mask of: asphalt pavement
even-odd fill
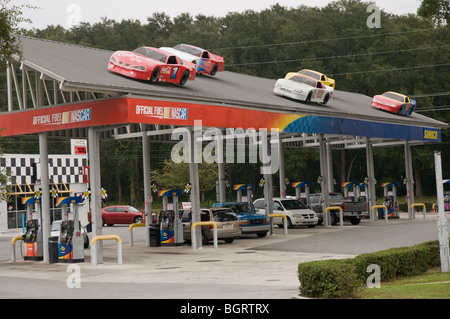
[[[217,249],[210,243],[201,249],[193,250],[190,245],[176,246],[146,247],[143,236],[136,233],[133,247],[128,240],[128,227],[104,227],[104,234],[120,232],[123,240],[123,263],[118,265],[116,241],[104,242],[103,263],[93,266],[90,261],[91,249],[85,249],[85,262],[72,264],[58,263],[51,264],[40,261],[24,261],[19,253],[16,262],[0,258],[0,298],[5,299],[28,298],[51,299],[55,298],[96,299],[235,299],[243,300],[254,299],[298,299],[299,285],[297,274],[297,267],[299,263],[317,260],[343,258],[351,258],[359,254],[381,250],[393,247],[409,246],[430,240],[438,240],[437,214],[429,214],[426,219],[417,215],[414,220],[409,220],[403,213],[400,219],[380,220],[375,223],[365,220],[356,226],[346,223],[343,228],[338,226],[307,228],[299,227],[289,230],[289,235],[284,235],[283,230],[275,227],[275,234],[264,238],[247,235],[229,245],[220,240]],[[0,239],[8,239],[13,237],[17,231],[0,232]],[[6,245],[0,246],[4,252]]]

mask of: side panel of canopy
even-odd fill
[[[441,142],[441,130],[437,128],[397,124],[355,119],[264,111],[230,106],[155,100],[145,98],[129,96],[125,97],[91,101],[67,105],[37,108],[0,115],[0,135],[9,136],[67,129],[96,126],[134,123],[191,126],[199,124],[205,127],[268,129],[277,129],[281,132],[292,133],[308,133],[333,134],[387,138],[433,142]]]

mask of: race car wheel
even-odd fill
[[[322,104],[325,105],[326,105],[330,98],[329,94],[325,94],[327,95],[325,96]]]
[[[153,83],[157,82],[158,78],[159,78],[160,70],[158,67],[155,67],[151,75],[150,82]]]
[[[218,66],[219,65],[215,64],[212,69],[210,74],[212,75],[210,76],[214,76],[217,72],[218,70]]]
[[[180,81],[180,85],[184,85],[187,81],[189,78],[189,71],[185,70],[182,75]]]

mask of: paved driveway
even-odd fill
[[[41,262],[23,261],[18,253],[18,261],[14,263],[5,258],[0,259],[0,298],[109,298],[134,299],[138,298],[163,299],[291,299],[297,297],[299,284],[297,276],[298,263],[316,260],[339,258],[351,258],[359,254],[381,250],[393,247],[408,246],[431,240],[437,240],[437,228],[436,215],[431,215],[424,221],[421,216],[413,220],[404,219],[373,222],[364,219],[357,227],[346,223],[344,227],[335,226],[331,227],[299,228],[290,229],[287,236],[283,234],[283,230],[276,228],[275,235],[262,238],[248,235],[230,244],[219,241],[219,247],[215,249],[209,244],[194,252],[189,245],[173,247],[146,247],[144,237],[145,232],[143,228],[134,230],[134,247],[128,244],[128,227],[103,227],[103,234],[119,234],[123,240],[123,265],[117,265],[117,249],[113,241],[104,244],[104,263],[94,267],[90,263],[90,249],[85,250],[85,262],[77,264],[48,264]],[[1,246],[5,257],[10,252],[9,238],[2,237]],[[79,288],[73,288],[74,275],[79,275]]]

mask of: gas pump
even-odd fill
[[[367,186],[369,186],[365,183],[361,183],[357,186],[356,190],[358,191],[357,198],[359,200],[363,201],[367,201]]]
[[[184,245],[183,226],[181,221],[181,217],[178,208],[178,197],[182,194],[182,190],[162,190],[158,192],[158,195],[162,197],[163,203],[163,209],[160,213],[159,217],[160,229],[161,245]],[[173,196],[173,202],[171,203],[168,202],[169,196]]]
[[[57,206],[61,206],[63,214],[62,213],[63,219],[60,228],[60,232],[58,242],[58,262],[69,263],[84,262],[84,239],[81,230],[81,224],[79,220],[78,205],[83,202],[83,198],[80,196],[73,196],[71,197],[62,197],[57,199]],[[73,219],[68,219],[68,204],[72,204],[73,212]]]
[[[450,191],[445,191],[444,192],[444,211],[450,211]],[[445,186],[446,184],[450,184],[450,179],[445,179],[444,181],[443,179],[443,184],[444,190],[445,190]]]
[[[301,201],[306,205],[309,206],[310,204],[309,193],[310,195],[310,188],[312,184],[312,182],[293,182],[291,186],[295,188],[296,198]],[[304,187],[306,191],[302,192],[301,193],[301,188]]]
[[[388,182],[386,183],[382,183],[381,185],[384,189],[384,197],[385,199],[383,205],[387,206],[388,216],[390,218],[399,218],[399,208],[397,200],[397,196],[396,191],[398,186],[398,182]],[[390,192],[389,190],[390,186],[392,188]],[[383,216],[381,217],[384,217],[384,213]]]
[[[252,194],[254,189],[254,185],[250,184],[237,184],[233,186],[233,190],[236,190],[237,192],[237,202],[242,202],[243,200],[242,195],[242,191],[245,190],[247,191],[247,200],[244,200],[244,202],[252,202]]]
[[[358,189],[359,183],[355,182],[344,182],[340,186],[344,188],[344,198],[349,199],[356,200],[354,201],[358,200],[359,196],[359,187]],[[351,187],[351,191],[350,189]]]
[[[23,260],[43,260],[43,237],[42,230],[40,226],[41,214],[40,207],[40,197],[37,198],[33,197],[26,197],[22,199],[22,203],[26,205],[27,209],[27,217],[25,233],[22,237],[23,242],[26,243],[26,252]],[[32,210],[33,204],[36,204],[37,218],[33,218],[33,214]]]

